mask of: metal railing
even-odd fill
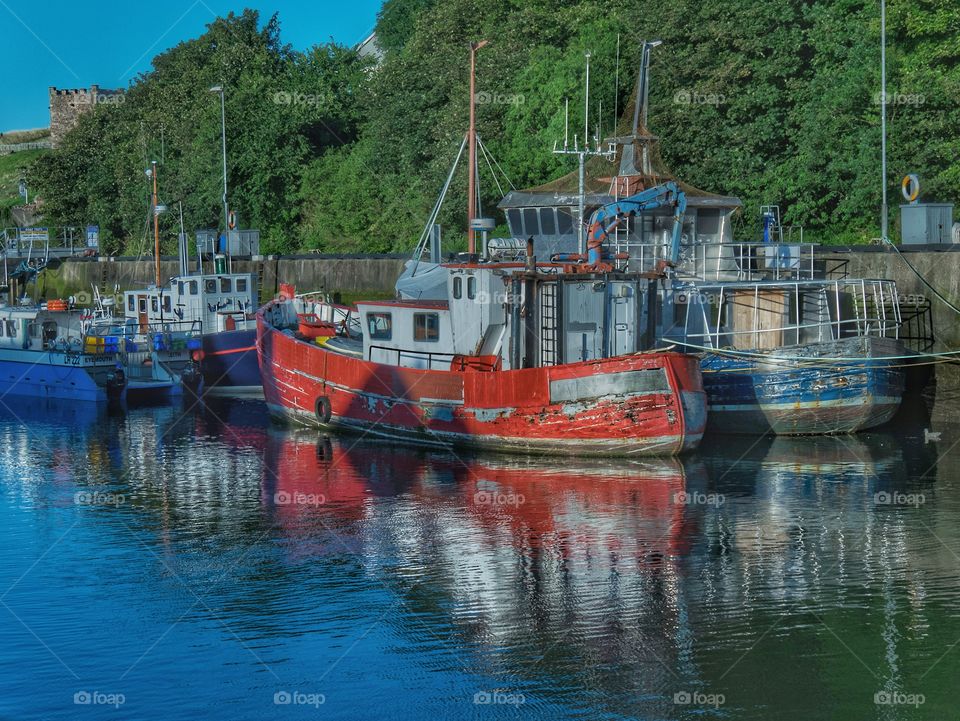
[[[767,348],[864,336],[898,338],[902,324],[896,283],[888,280],[839,279],[835,280],[807,280],[754,283],[698,284],[684,288],[687,303],[682,338],[687,342],[706,347]]]
[[[30,259],[34,258],[65,257],[98,249],[87,246],[85,229],[71,226],[62,227],[5,228],[0,231],[0,251],[5,257]]]
[[[383,351],[391,354],[396,353],[396,363],[388,364],[408,368],[434,370],[434,364],[435,360],[444,364],[437,370],[449,370],[453,361],[459,354],[402,349],[378,345],[370,345],[367,351],[367,360],[373,362],[373,350]],[[426,369],[419,366],[406,365],[401,361],[405,359],[426,361]]]
[[[816,244],[805,243],[723,242],[719,243],[685,243],[681,245],[677,276],[683,278],[720,281],[746,281],[814,279],[826,275],[828,270],[816,251]],[[670,259],[669,243],[637,243],[629,245],[629,270],[645,272],[655,270],[659,262]]]

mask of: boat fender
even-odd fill
[[[322,424],[326,424],[330,421],[331,415],[331,405],[328,397],[324,396],[319,396],[316,401],[315,406],[315,414],[318,421]]]

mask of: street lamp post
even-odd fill
[[[210,87],[210,91],[220,94],[221,106],[222,158],[223,190],[222,199],[224,227],[224,235],[226,242],[226,249],[228,265],[228,272],[232,272],[232,256],[229,239],[229,213],[227,195],[227,158],[226,141],[225,118],[225,97],[223,83]]]
[[[882,240],[886,241],[888,237],[888,212],[887,189],[887,166],[886,143],[887,102],[886,91],[886,40],[885,35],[886,23],[885,0],[881,0],[881,91],[880,95],[881,115],[881,131],[882,135],[881,142],[882,164],[882,202],[881,235]]]

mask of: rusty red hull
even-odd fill
[[[266,402],[274,415],[303,424],[430,446],[466,446],[514,452],[558,452],[576,455],[674,455],[697,447],[706,425],[706,401],[697,358],[681,353],[655,353],[541,368],[491,372],[413,369],[371,362],[333,352],[274,328],[258,313],[258,352]]]

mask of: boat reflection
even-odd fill
[[[940,561],[916,535],[906,509],[877,500],[880,493],[932,492],[936,455],[923,441],[884,433],[840,437],[744,439],[739,446],[728,437],[696,458],[603,463],[484,455],[456,456],[318,436],[312,431],[271,430],[267,437],[262,503],[297,543],[297,556],[353,553],[398,600],[397,633],[418,635],[425,628],[430,642],[482,661],[490,674],[509,676],[516,687],[532,692],[558,674],[585,688],[600,688],[609,713],[675,716],[673,695],[686,689],[711,688],[734,696],[761,659],[787,666],[798,659],[769,652],[746,659],[725,679],[726,672],[785,611],[860,599],[871,586],[879,598],[899,584],[917,600],[912,610],[873,635],[844,641],[868,657],[878,638],[887,646],[884,657],[894,677],[900,636],[888,627],[913,622],[923,613],[924,572]],[[829,658],[804,681],[825,690],[830,684]],[[340,532],[339,545],[313,543],[318,528]],[[840,635],[849,630],[836,617],[830,627]]]

